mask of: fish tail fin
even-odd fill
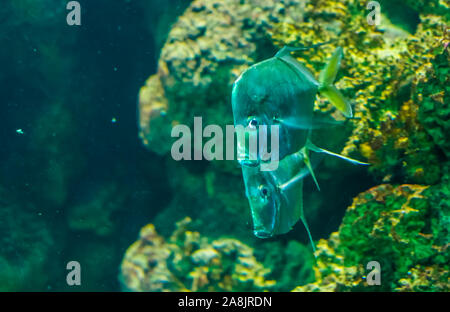
[[[362,165],[371,165],[368,163],[359,161],[342,155],[323,149],[316,146],[308,140],[306,145],[308,149],[313,151],[317,153],[322,153],[339,158],[349,162],[353,164]]]
[[[317,180],[313,170],[309,156],[309,148],[308,146],[302,150],[303,158],[303,160],[311,175],[315,183],[318,190],[320,191],[320,187]]]
[[[337,74],[341,62],[343,51],[341,47],[337,47],[328,63],[327,64],[320,74],[319,79],[319,93],[329,99],[331,103],[347,117],[353,117],[351,106],[349,102],[342,94],[333,84]]]
[[[325,67],[320,74],[319,78],[319,82],[321,86],[326,86],[331,85],[334,83],[337,73],[339,69],[342,57],[343,51],[341,47],[337,47],[333,54],[331,58],[328,62]]]

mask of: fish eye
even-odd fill
[[[266,187],[262,185],[259,188],[260,193],[263,198],[267,198],[269,194],[269,189]]]
[[[255,118],[251,118],[249,122],[249,127],[252,128],[256,128],[258,125],[258,120]]]

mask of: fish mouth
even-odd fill
[[[271,232],[264,230],[254,230],[254,235],[259,238],[264,239],[272,237],[272,232]]]

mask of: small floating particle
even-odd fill
[[[117,121],[117,120],[114,116],[111,120],[112,123],[116,123]]]
[[[16,132],[18,134],[23,135],[24,133],[25,132],[21,129],[17,129]]]

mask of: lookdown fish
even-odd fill
[[[347,117],[352,117],[351,105],[333,85],[342,56],[342,48],[337,48],[316,82],[310,72],[289,54],[294,49],[285,47],[272,58],[252,66],[239,77],[234,84],[232,94],[232,104],[235,124],[254,129],[249,133],[256,133],[259,125],[279,125],[279,165],[274,171],[261,171],[261,158],[249,159],[249,152],[244,145],[245,160],[240,161],[242,169],[246,193],[250,205],[255,237],[266,238],[289,232],[300,219],[305,227],[314,250],[315,249],[308,225],[304,215],[303,204],[303,179],[310,174],[319,190],[319,185],[315,176],[309,155],[310,151],[334,156],[355,164],[368,164],[326,150],[316,146],[310,141],[311,130],[323,123],[313,118],[313,106],[317,92],[325,96]]]
[[[246,194],[250,205],[253,224],[253,230],[256,237],[263,238],[268,238],[280,234],[284,234],[290,231],[297,222],[301,220],[307,232],[310,241],[314,250],[314,245],[307,222],[305,218],[303,207],[303,179],[310,173],[319,191],[320,188],[314,173],[312,164],[308,155],[309,151],[326,154],[337,157],[355,164],[367,165],[367,163],[361,162],[323,149],[316,146],[307,138],[305,146],[299,151],[287,156],[281,160],[277,169],[272,171],[261,171],[259,166],[241,166],[242,170]]]
[[[233,85],[232,94],[232,107],[235,126],[240,125],[249,129],[257,129],[261,125],[266,125],[269,133],[272,125],[279,125],[279,160],[283,159],[287,155],[297,152],[305,145],[309,130],[322,126],[326,121],[313,119],[313,109],[317,92],[326,97],[347,117],[352,117],[352,110],[350,104],[333,84],[342,58],[342,48],[338,47],[334,52],[330,60],[321,73],[317,81],[308,69],[290,55],[290,51],[304,50],[308,48],[298,48],[284,47],[273,57],[251,66],[240,75]],[[251,157],[248,148],[238,145],[238,151],[246,156],[239,161],[241,165],[250,166],[257,166],[261,160],[260,154]],[[254,131],[254,135],[258,135],[258,131]]]

